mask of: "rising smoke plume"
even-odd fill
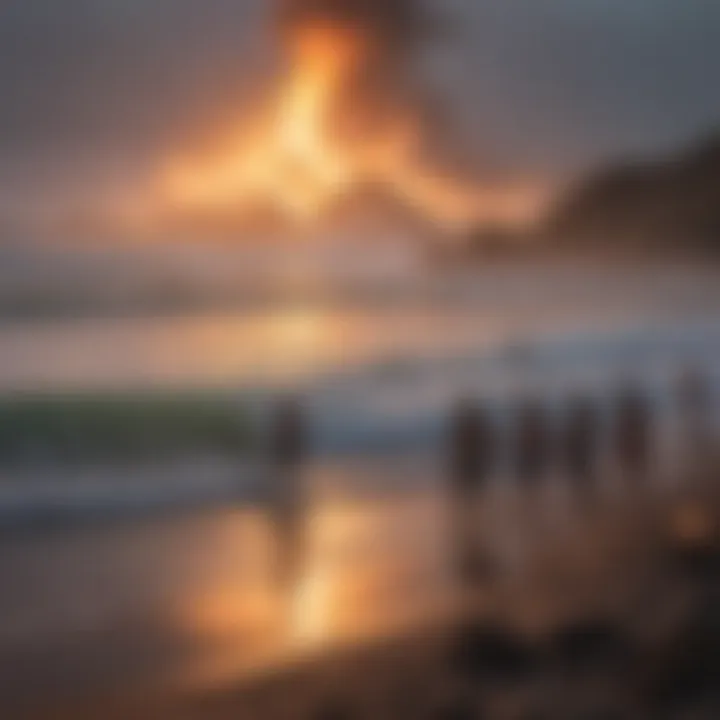
[[[397,123],[401,118],[407,123],[422,124],[426,115],[425,108],[431,105],[428,89],[424,86],[418,68],[426,45],[432,36],[429,11],[417,0],[282,0],[278,15],[278,25],[282,47],[292,48],[294,41],[308,32],[320,29],[355,44],[356,50],[355,64],[343,79],[342,92],[335,97],[335,123],[338,130],[354,131],[358,134],[370,132],[383,132],[383,123]]]
[[[372,44],[377,57],[389,60],[407,59],[414,53],[418,46],[430,33],[430,19],[428,13],[417,0],[283,0],[279,13],[279,26],[282,32],[293,32],[302,27],[324,23],[350,29],[365,35]]]

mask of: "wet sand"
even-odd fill
[[[1,577],[13,579],[0,589],[0,704],[11,718],[136,718],[315,717],[318,708],[336,701],[359,703],[370,716],[381,717],[366,705],[381,697],[386,717],[389,695],[413,696],[419,687],[425,706],[440,704],[467,693],[446,663],[454,636],[469,619],[508,626],[538,648],[561,625],[597,616],[658,638],[694,601],[693,591],[663,567],[666,539],[676,533],[679,500],[670,493],[641,501],[606,494],[592,515],[571,506],[556,482],[543,499],[529,503],[509,492],[495,492],[478,512],[478,524],[497,571],[468,590],[454,576],[449,549],[446,508],[438,489],[429,481],[416,491],[387,495],[318,492],[310,521],[303,572],[293,592],[284,591],[273,576],[273,531],[261,509],[231,509],[39,536],[4,538],[0,564]],[[717,530],[717,505],[706,502],[692,506],[712,508],[710,524]]]
[[[39,703],[67,702],[106,692],[207,687],[335,647],[374,637],[446,611],[451,598],[443,554],[443,512],[436,493],[430,489],[408,495],[353,497],[318,493],[308,524],[306,555],[298,582],[292,590],[279,585],[273,571],[275,546],[272,525],[262,507],[226,508],[137,521],[2,536],[0,576],[11,580],[0,587],[0,705],[28,709]]]

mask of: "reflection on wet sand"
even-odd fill
[[[13,586],[0,588],[0,696],[25,702],[32,700],[38,686],[73,687],[81,676],[86,689],[124,687],[189,687],[206,686],[360,639],[367,639],[437,612],[450,599],[440,547],[435,546],[443,521],[442,504],[430,493],[395,499],[368,500],[317,498],[308,517],[306,550],[297,584],[291,594],[278,584],[272,568],[276,550],[272,527],[263,509],[228,510],[107,527],[78,529],[67,534],[13,538],[0,558],[0,572],[15,579]],[[68,665],[57,660],[63,657],[73,660]]]
[[[396,495],[359,496],[317,483],[324,491],[312,494],[307,517],[305,551],[294,593],[279,584],[273,569],[276,539],[264,508],[219,511],[33,538],[14,543],[0,557],[0,571],[15,578],[14,586],[0,588],[0,696],[9,708],[38,708],[38,715],[68,688],[81,688],[90,698],[122,692],[124,698],[158,693],[182,698],[186,692],[232,687],[237,679],[249,680],[309,657],[328,657],[337,646],[357,646],[456,617],[466,603],[452,571],[452,542],[447,531],[452,509],[438,484]],[[476,611],[501,613],[533,637],[580,612],[602,616],[626,607],[637,591],[638,568],[651,568],[644,558],[659,515],[627,509],[623,498],[598,500],[591,514],[548,517],[547,497],[538,498],[534,508],[542,521],[537,528],[518,527],[524,512],[523,493],[499,474],[489,481],[477,515],[494,520],[484,536],[501,555],[502,577],[470,597]],[[678,537],[703,535],[708,520],[693,506],[674,518]],[[520,560],[509,562],[508,546],[520,543]],[[563,479],[552,475],[546,482],[559,486]]]
[[[388,502],[376,503],[349,501],[321,502],[315,505],[306,525],[305,553],[295,586],[290,593],[276,582],[272,569],[273,540],[263,523],[253,523],[253,533],[244,533],[243,555],[269,559],[262,573],[240,575],[239,571],[222,572],[194,588],[189,586],[177,614],[180,633],[193,637],[200,650],[194,662],[180,671],[182,684],[210,682],[337,646],[373,637],[448,610],[452,602],[452,592],[442,552],[442,526],[444,519],[442,504],[430,494]],[[232,533],[218,532],[219,544],[232,543]],[[236,517],[231,519],[241,524],[244,518]]]

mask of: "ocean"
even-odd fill
[[[470,394],[483,400],[504,423],[517,398],[532,393],[559,414],[569,394],[583,392],[606,407],[620,385],[635,382],[649,393],[666,423],[662,426],[671,449],[673,392],[678,375],[689,366],[703,372],[717,388],[720,372],[720,271],[694,266],[567,263],[496,264],[465,271],[413,272],[391,282],[342,283],[321,276],[303,279],[300,289],[214,312],[153,315],[141,313],[2,321],[0,335],[3,361],[0,365],[0,517],[5,522],[187,504],[257,496],[261,480],[263,433],[275,397],[290,390],[303,396],[311,420],[313,457],[320,463],[439,455],[447,412],[457,397]]]

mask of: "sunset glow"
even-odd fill
[[[400,207],[446,229],[458,229],[486,219],[519,219],[528,210],[527,194],[505,189],[490,189],[440,170],[424,158],[422,121],[411,112],[364,107],[368,102],[348,89],[357,87],[373,56],[372,41],[360,29],[329,23],[318,23],[295,28],[285,41],[289,72],[269,106],[252,123],[244,123],[214,141],[206,152],[178,154],[168,165],[163,176],[163,192],[174,206],[191,212],[232,214],[239,217],[259,211],[271,211],[295,225],[313,225],[345,200],[372,186]]]

